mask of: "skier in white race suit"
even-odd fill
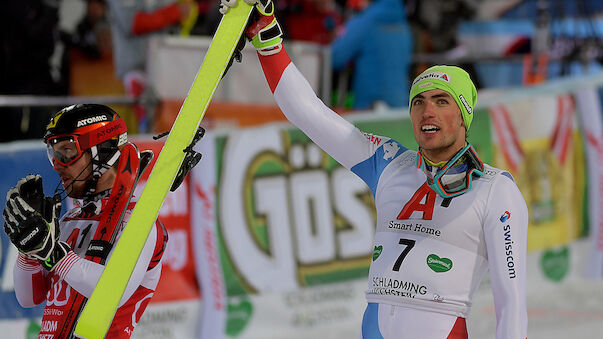
[[[477,98],[477,90],[466,71],[454,66],[434,66],[424,71],[411,84],[409,109],[414,135],[420,150],[412,150],[387,137],[364,133],[330,109],[317,97],[309,84],[291,61],[282,45],[282,31],[274,15],[274,6],[271,0],[244,0],[255,7],[245,33],[256,49],[268,84],[278,105],[287,118],[313,141],[343,166],[358,175],[372,191],[376,205],[377,219],[374,248],[366,293],[367,305],[362,322],[361,339],[384,338],[459,339],[468,337],[466,321],[470,311],[472,298],[487,270],[489,270],[495,306],[497,339],[527,339],[526,280],[526,254],[528,211],[523,197],[509,172],[483,164],[473,148],[466,140]],[[222,0],[221,13],[237,5],[237,0]]]

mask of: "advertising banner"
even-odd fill
[[[603,279],[603,169],[603,113],[598,88],[584,88],[574,94],[580,111],[581,124],[583,132],[582,134],[585,146],[587,170],[588,192],[589,207],[590,233],[592,241],[592,251],[589,257],[588,269],[585,273],[589,278]]]
[[[583,216],[585,209],[585,179],[584,154],[579,131],[576,121],[576,107],[574,97],[568,94],[559,96],[547,95],[534,96],[531,100],[514,101],[489,107],[494,131],[494,166],[507,169],[511,172],[527,203],[530,219],[528,234],[528,251],[540,250],[565,245],[581,236],[585,236],[585,224]]]
[[[191,338],[196,335],[198,324],[200,291],[195,272],[195,259],[191,225],[189,180],[187,178],[175,192],[168,192],[158,217],[168,231],[168,243],[162,258],[162,272],[156,291],[132,336],[139,339]],[[135,137],[130,140],[137,145],[140,150],[153,150],[154,158],[149,168],[141,178],[134,195],[139,197],[154,164],[158,157],[165,140],[154,140],[149,137],[145,138]]]

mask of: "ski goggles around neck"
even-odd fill
[[[480,177],[484,174],[484,164],[480,159],[472,146],[468,144],[456,153],[443,167],[429,169],[420,151],[417,156],[417,167],[422,169],[426,176],[428,186],[434,190],[439,195],[444,198],[451,198],[461,195],[471,189],[473,175]]]

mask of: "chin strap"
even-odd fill
[[[101,209],[102,205],[101,200],[109,196],[111,191],[112,190],[109,189],[96,193],[90,196],[86,197],[82,200],[82,210],[83,210],[92,215],[95,215],[101,213]]]
[[[85,199],[92,200],[96,192],[96,188],[98,181],[103,174],[108,170],[119,160],[121,153],[119,149],[115,151],[109,160],[105,162],[101,162],[100,157],[97,146],[90,147],[92,162],[92,171],[93,171],[91,179],[87,181],[84,195]]]

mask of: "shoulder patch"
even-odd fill
[[[478,180],[491,181],[499,174],[503,171],[501,170],[493,167],[486,164],[485,165],[484,173],[481,177],[480,176]]]
[[[384,144],[383,147],[384,154],[383,155],[383,159],[386,160],[390,160],[396,157],[397,154],[400,149],[400,146],[395,142],[391,140],[390,141]]]
[[[514,183],[515,183],[515,181],[512,175],[508,171],[487,165],[484,171],[484,175],[479,178],[480,180],[491,181],[493,180],[500,175],[504,176],[508,178]]]

